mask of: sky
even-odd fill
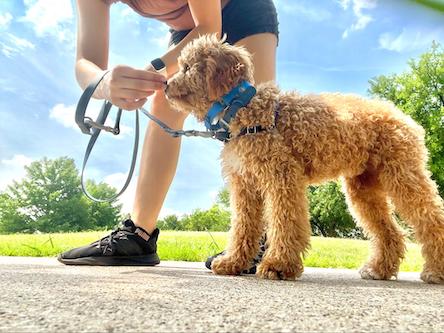
[[[0,0],[0,191],[14,180],[19,180],[25,176],[24,166],[45,156],[49,158],[72,157],[79,169],[89,137],[81,133],[74,121],[75,106],[81,93],[74,76],[76,25],[76,5],[74,0]],[[433,40],[444,44],[444,14],[436,13],[406,0],[275,0],[278,13],[280,34],[277,62],[277,83],[284,90],[296,90],[302,93],[330,91],[367,95],[368,80],[376,76],[402,72],[407,69],[407,61],[428,50]],[[223,144],[209,139],[183,138],[178,168],[160,216],[171,214],[183,215],[197,208],[207,209],[214,203],[217,193],[224,185],[221,175],[219,155]],[[162,55],[167,46],[169,35],[168,27],[157,21],[139,16],[124,4],[118,3],[111,6],[110,67],[121,63],[141,69],[151,60]],[[119,137],[108,134],[101,135],[87,167],[87,177],[99,181],[104,181],[118,188],[123,184],[129,166],[133,142],[134,113],[125,111],[122,121],[124,126]],[[120,200],[125,211],[130,213],[138,174],[137,168],[131,184]],[[185,125],[186,129],[204,129],[201,125],[189,117]],[[90,104],[88,115],[97,114],[100,102]],[[142,129],[146,128],[147,120],[141,114]],[[150,101],[144,106],[149,109]]]

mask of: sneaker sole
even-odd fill
[[[73,259],[69,259],[63,258],[59,255],[57,258],[58,261],[66,265],[78,265],[101,266],[154,266],[159,264],[160,260],[157,253],[141,256],[115,256],[105,257],[107,256],[99,257],[85,257]]]

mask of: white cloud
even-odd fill
[[[129,185],[125,192],[118,198],[118,202],[123,205],[122,209],[122,213],[126,214],[132,212],[133,205],[136,187],[137,181],[137,177],[133,176]],[[114,173],[105,177],[104,182],[120,191],[126,180],[127,174],[123,173]]]
[[[35,45],[31,42],[26,39],[18,37],[10,33],[7,34],[12,44],[13,43],[18,49],[22,50],[27,49],[35,49]]]
[[[216,202],[219,192],[218,190],[212,190],[209,192],[209,196],[213,202]]]
[[[7,29],[9,26],[13,18],[13,16],[8,12],[7,12],[3,14],[0,13],[0,29]]]
[[[121,10],[121,17],[126,18],[128,17],[132,19],[137,18],[138,18],[138,14],[133,10],[129,7],[125,7],[125,8]]]
[[[3,54],[7,57],[11,58],[13,55],[22,53],[24,51],[31,49],[35,49],[35,45],[31,42],[26,39],[18,37],[13,34],[9,33],[5,33],[3,41],[0,41],[0,49]]]
[[[54,119],[65,127],[70,128],[78,129],[78,126],[76,125],[74,117],[75,113],[75,107],[74,105],[68,106],[63,105],[65,104],[56,104],[50,111],[49,115],[50,119]]]
[[[63,104],[56,104],[49,112],[49,117],[57,122],[61,124],[65,127],[74,129],[79,131],[79,128],[75,122],[75,114],[76,106],[73,105],[67,106]],[[92,119],[96,119],[100,110],[103,101],[91,100],[91,108],[89,105],[87,112],[87,116],[91,117]],[[130,135],[133,133],[133,129],[131,127],[121,124],[120,125],[120,134],[114,137],[118,139],[123,139],[126,135]],[[106,120],[105,125],[113,127],[115,123],[113,119],[109,115]]]
[[[4,56],[9,57],[7,58],[12,58],[13,55],[17,53],[17,50],[1,42],[0,43],[0,49]]]
[[[444,39],[444,29],[440,29],[429,31],[422,30],[418,29],[407,28],[402,30],[401,34],[395,34],[387,32],[380,35],[379,40],[379,48],[401,53],[402,52],[408,52],[412,51],[419,50],[429,47],[434,40],[439,41]]]
[[[72,5],[70,0],[25,0],[26,12],[24,17],[20,18],[20,21],[30,23],[38,37],[51,36],[62,42],[72,42],[74,38],[74,35],[72,31],[73,15]]]
[[[33,161],[33,159],[21,154],[17,154],[12,157],[12,159],[6,160],[8,159],[4,159],[0,162],[4,165],[11,166],[18,166],[23,167],[29,164]]]
[[[132,8],[122,3],[117,3],[111,7],[112,31],[124,32],[127,37],[129,32],[132,36],[139,37],[141,33],[141,22],[145,23],[146,19],[133,10]]]
[[[163,206],[159,214],[159,219],[163,219],[165,217],[169,215],[175,215],[179,217],[183,216],[184,215],[188,213],[180,211],[179,211],[175,209]]]
[[[150,39],[152,43],[153,43],[161,48],[165,48],[164,49],[168,47],[169,39],[170,41],[170,35],[172,35],[168,32],[167,31],[164,35],[151,37]]]
[[[153,25],[151,24],[147,26],[146,30],[148,34],[149,42],[155,45],[156,45],[160,48],[164,49],[168,48],[168,43],[170,39],[171,34],[169,31],[168,27],[165,25],[157,26],[159,25]]]
[[[351,0],[338,0],[337,2],[339,3],[344,10],[347,10]]]
[[[7,185],[11,185],[13,180],[18,181],[23,178],[26,174],[24,167],[30,164],[33,160],[33,159],[24,155],[20,154],[16,154],[10,159],[4,159],[0,161],[0,190],[6,189]]]
[[[377,4],[377,0],[339,0],[338,2],[344,10],[348,10],[351,3],[353,3],[352,9],[355,17],[355,22],[348,28],[343,32],[342,38],[344,39],[348,37],[351,32],[365,29],[369,23],[373,21],[373,17],[369,14],[364,12],[364,10],[370,10],[376,8]]]

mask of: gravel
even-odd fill
[[[401,273],[397,281],[375,281],[361,280],[357,271],[350,270],[307,268],[299,281],[269,281],[250,276],[227,277],[214,275],[204,267],[203,263],[163,262],[157,267],[101,267],[65,266],[57,262],[55,258],[0,257],[0,332],[141,332],[309,332],[444,332],[444,286],[428,285],[419,281],[419,273]]]

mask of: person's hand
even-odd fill
[[[152,95],[157,90],[164,90],[166,87],[166,78],[162,75],[154,71],[135,69],[131,67],[123,65],[118,65],[105,75],[100,88],[106,100],[110,101],[113,105],[126,110],[134,110],[142,107],[145,103],[148,97]]]

